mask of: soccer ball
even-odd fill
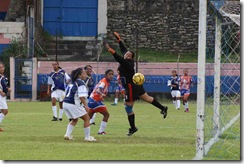
[[[143,85],[144,81],[145,83],[145,78],[143,74],[141,73],[136,73],[134,74],[132,79],[134,84],[139,85]]]

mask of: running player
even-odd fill
[[[57,121],[58,119],[58,117],[60,121],[62,121],[63,109],[63,101],[65,94],[65,86],[70,82],[70,78],[68,74],[63,70],[59,67],[59,63],[58,62],[54,62],[52,63],[53,69],[54,71],[50,73],[49,77],[48,78],[48,86],[47,93],[50,97],[51,94],[52,101],[52,105],[53,117],[52,121]],[[57,115],[57,110],[56,101],[59,101],[59,117]]]
[[[122,85],[121,79],[120,78],[119,69],[117,69],[117,74],[118,72],[117,79],[117,86],[115,92],[115,96],[114,103],[110,105],[115,105],[115,107],[118,103],[119,97],[120,94],[123,98],[124,103],[125,101],[125,90],[123,86]]]
[[[134,101],[140,98],[141,99],[146,102],[150,103],[156,107],[160,109],[160,113],[162,114],[165,119],[167,115],[168,106],[162,106],[156,99],[152,97],[147,94],[142,86],[135,85],[132,80],[133,75],[135,74],[134,65],[134,59],[133,61],[134,56],[134,52],[130,51],[128,51],[121,40],[120,35],[119,37],[118,33],[114,32],[116,38],[120,46],[121,51],[124,56],[125,57],[123,57],[119,55],[111,48],[107,45],[107,47],[108,51],[112,54],[115,60],[119,63],[120,63],[119,68],[122,83],[125,89],[126,96],[125,99],[125,109],[127,113],[130,126],[129,131],[127,135],[130,136],[138,130],[138,129],[135,125],[135,115],[133,111],[133,109]]]
[[[171,88],[171,93],[173,101],[173,103],[176,109],[179,110],[180,108],[180,101],[181,95],[179,87],[180,77],[178,77],[176,70],[174,70],[173,69],[172,74],[171,78],[168,81],[167,87],[168,86],[172,87]]]
[[[64,109],[65,112],[68,118],[71,119],[67,127],[66,134],[64,135],[64,139],[67,140],[73,140],[73,138],[71,134],[75,125],[77,124],[79,118],[83,119],[84,123],[85,142],[86,141],[96,141],[95,137],[90,136],[90,122],[89,124],[90,119],[88,114],[86,113],[89,111],[89,107],[87,105],[86,99],[88,95],[88,91],[85,84],[83,80],[87,79],[86,78],[86,72],[82,69],[84,68],[76,68],[78,69],[72,71],[71,75],[72,81],[72,83],[68,84],[68,87],[66,88],[66,92],[63,105]]]
[[[4,72],[5,68],[4,64],[0,62],[0,124],[8,113],[8,107],[6,101],[7,97],[7,93],[11,91],[11,90],[8,86],[8,79],[4,76]],[[4,130],[0,128],[0,132]]]
[[[193,84],[192,81],[192,77],[188,75],[188,69],[184,69],[183,72],[184,75],[180,77],[180,87],[181,95],[183,100],[183,104],[185,108],[185,112],[189,112],[188,103],[188,99],[190,95],[190,88]]]
[[[101,79],[97,85],[95,87],[89,98],[88,103],[89,108],[91,108],[88,114],[89,114],[90,118],[92,118],[93,114],[98,112],[102,114],[103,115],[103,119],[100,126],[98,133],[99,135],[106,134],[105,129],[106,128],[109,117],[109,114],[107,109],[104,103],[103,102],[108,92],[108,89],[110,81],[113,79],[114,74],[113,70],[109,69],[105,71],[105,78]]]
[[[87,101],[89,98],[89,97],[93,90],[94,86],[94,81],[92,77],[92,66],[90,65],[86,65],[84,68],[86,72],[87,76],[86,80],[85,78],[85,83],[88,89],[88,96]],[[95,112],[93,116],[90,120],[90,124],[92,125],[95,125],[95,120],[96,114]]]

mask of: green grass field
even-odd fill
[[[0,133],[0,159],[3,160],[191,160],[195,157],[196,123],[196,106],[195,102],[189,102],[190,113],[185,113],[182,105],[179,111],[175,110],[172,104],[168,102],[169,110],[167,118],[163,119],[158,109],[149,104],[142,102],[137,102],[134,109],[136,116],[136,126],[140,129],[134,135],[129,137],[126,135],[129,127],[126,114],[121,101],[118,106],[110,106],[111,102],[105,102],[110,113],[110,117],[106,131],[108,135],[97,135],[98,130],[102,116],[97,113],[96,124],[91,126],[91,133],[98,141],[94,143],[84,142],[83,121],[80,119],[73,132],[74,141],[68,141],[63,139],[68,122],[68,120],[64,114],[63,121],[51,122],[52,117],[51,102],[8,102],[9,109],[9,113],[3,122],[1,126],[5,131]]]

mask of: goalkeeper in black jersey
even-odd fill
[[[132,78],[135,73],[134,66],[134,52],[130,51],[127,50],[127,49],[121,40],[120,35],[119,37],[118,33],[114,32],[115,37],[116,37],[119,44],[120,48],[121,51],[124,56],[123,57],[119,55],[108,45],[107,46],[108,51],[112,54],[115,60],[119,63],[120,63],[119,68],[122,84],[125,89],[125,95],[126,93],[125,100],[125,109],[127,113],[130,126],[129,131],[127,135],[130,136],[138,130],[138,129],[135,125],[135,112],[134,114],[133,109],[134,101],[140,99],[141,99],[146,102],[150,103],[156,107],[160,109],[160,113],[162,114],[165,119],[167,115],[168,106],[163,106],[154,98],[148,95],[145,91],[142,84],[141,86],[133,84]]]

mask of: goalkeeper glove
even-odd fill
[[[118,33],[116,32],[114,32],[114,34],[118,42],[122,41],[121,40],[121,39]]]
[[[110,47],[107,45],[106,44],[107,49],[111,54],[115,54],[115,50]]]

